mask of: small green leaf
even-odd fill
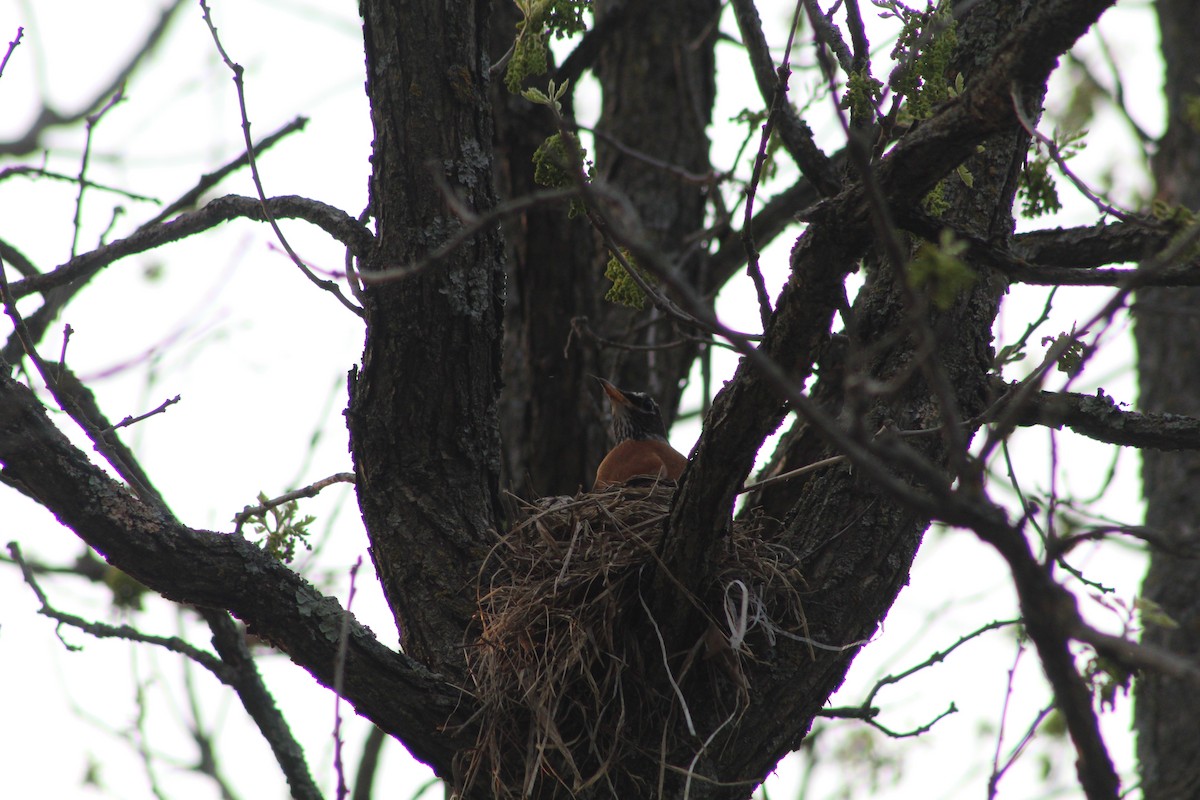
[[[547,95],[539,89],[535,87],[531,87],[521,91],[521,96],[533,103],[545,105],[551,105],[551,100]]]
[[[1167,629],[1178,629],[1180,626],[1178,622],[1164,611],[1161,605],[1144,597],[1139,597],[1134,599],[1134,606],[1137,610],[1144,626],[1151,625]]]
[[[612,285],[604,297],[607,301],[638,309],[644,308],[647,300],[646,295],[615,254],[606,264],[605,277],[611,281]],[[621,248],[621,254],[624,259],[643,281],[649,285],[655,285],[657,281],[652,276],[637,265],[627,250]]]
[[[1080,332],[1062,333],[1055,337],[1047,336],[1042,338],[1041,343],[1052,348],[1058,347],[1062,348],[1056,362],[1057,369],[1073,377],[1081,370],[1086,352],[1086,345],[1080,338],[1089,332],[1085,330]]]
[[[950,307],[961,292],[973,285],[977,275],[960,257],[968,248],[967,243],[957,240],[949,230],[943,230],[936,245],[930,242],[923,242],[908,265],[906,274],[909,285],[915,289],[923,290],[928,294],[936,307],[943,310]]]
[[[297,501],[290,501],[270,508],[250,520],[256,534],[263,537],[259,546],[281,561],[289,564],[295,557],[297,544],[301,544],[311,552],[312,547],[307,540],[310,534],[309,527],[317,518],[310,516],[305,516],[297,519],[299,505]],[[260,505],[266,506],[270,501],[264,493],[260,493],[258,497]]]

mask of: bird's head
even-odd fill
[[[653,439],[666,441],[666,431],[658,405],[650,395],[642,392],[621,390],[610,382],[601,378],[597,378],[609,399],[612,412],[612,431],[616,443],[629,439]]]

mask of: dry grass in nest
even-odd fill
[[[662,675],[662,652],[645,653],[647,609],[639,592],[639,570],[655,561],[675,484],[666,482],[650,486],[628,486],[566,498],[548,498],[523,510],[524,517],[495,545],[484,571],[490,582],[479,589],[480,641],[467,653],[480,713],[480,734],[469,768],[469,780],[490,780],[493,796],[535,797],[554,789],[541,781],[559,782],[575,794],[629,783],[615,778],[635,731],[662,730],[667,720],[647,717],[668,712],[661,699],[642,696]],[[718,570],[717,601],[724,592],[725,619],[715,621],[707,639],[725,640],[723,657],[688,662],[722,674],[739,710],[748,687],[740,666],[750,654],[745,637],[752,628],[771,642],[776,632],[803,629],[795,556],[763,539],[757,522],[736,524]]]

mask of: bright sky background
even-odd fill
[[[272,496],[350,468],[344,427],[345,373],[362,355],[359,321],[307,282],[278,250],[263,225],[236,221],[210,233],[110,266],[71,306],[42,346],[57,358],[63,321],[74,329],[66,357],[113,420],[145,412],[179,393],[183,401],[125,434],[178,516],[190,525],[228,532],[232,515],[262,492]],[[224,774],[241,797],[286,797],[278,767],[232,695],[203,672],[162,651],[61,631],[82,653],[67,652],[14,568],[0,568],[0,684],[8,687],[0,727],[0,770],[5,797],[152,797],[140,747],[154,754],[154,776],[169,797],[217,798],[213,783],[186,770],[197,754],[186,732],[196,721],[216,738]],[[358,215],[365,203],[371,141],[356,4],[281,0],[212,0],[225,49],[246,68],[252,131],[261,138],[302,113],[311,122],[259,161],[268,195],[308,195]],[[806,762],[811,798],[854,797],[983,797],[1015,643],[1010,634],[994,632],[955,653],[944,663],[880,694],[881,722],[898,731],[923,725],[953,702],[960,709],[919,740],[887,741],[854,722],[837,723],[814,744],[815,761],[786,760],[771,797],[792,797]],[[170,201],[242,148],[234,86],[194,5],[177,17],[164,45],[127,88],[126,99],[94,129],[91,179]],[[67,112],[105,83],[153,23],[162,2],[96,3],[90,0],[0,0],[0,40],[11,41],[22,24],[26,35],[0,79],[0,140],[23,132],[43,98]],[[969,533],[933,531],[881,636],[857,659],[833,705],[857,704],[880,675],[906,669],[991,619],[1014,616],[1009,578],[1000,560]],[[301,508],[319,517],[320,547],[311,577],[346,602],[349,565],[364,557],[353,611],[392,647],[397,638],[373,576],[353,494],[337,486]],[[11,178],[0,185],[0,234],[46,271],[69,258],[76,189],[69,183]],[[283,656],[267,654],[260,666],[328,795],[333,797],[332,744],[333,697]],[[1155,23],[1146,3],[1123,3],[1104,17],[1101,28],[1128,86],[1159,86]],[[83,546],[44,511],[9,490],[0,493],[0,544],[17,539],[29,559],[68,565]],[[1075,167],[1092,182],[1111,172],[1118,203],[1149,190],[1120,119],[1104,111]],[[744,107],[760,105],[737,47],[719,47],[721,92],[712,130],[715,163],[727,167],[745,131],[727,121]],[[1001,797],[1044,796],[1072,779],[1071,753],[1036,744],[1001,785]],[[1098,547],[1079,549],[1074,562],[1129,603],[1136,594],[1144,563],[1132,548]],[[80,249],[94,247],[118,205],[126,208],[109,238],[120,237],[157,212],[156,207],[101,191],[87,192]],[[1129,338],[1122,324],[1076,390],[1104,389],[1122,402],[1135,401]],[[1112,458],[1109,450],[1063,434],[1058,480],[1082,497],[1095,492]],[[1004,754],[1049,697],[1034,652],[1019,658]],[[59,609],[97,620],[109,618],[108,592],[72,579],[42,582]],[[1048,434],[1033,430],[1015,436],[1012,449],[1025,491],[1046,490]],[[1124,522],[1140,520],[1136,456],[1120,459],[1118,478],[1096,508]],[[430,774],[389,741],[377,796],[408,797]],[[47,153],[17,161],[77,175],[85,135],[78,125],[50,134]],[[1033,339],[1067,330],[1105,302],[1106,290],[1060,291],[1055,316]],[[301,223],[282,223],[294,247],[317,268],[341,270],[343,249]],[[183,629],[200,646],[208,643],[193,619],[151,601],[132,621],[147,632],[171,635]],[[1002,312],[1000,340],[1012,339],[1042,309],[1044,291],[1016,286]],[[1126,776],[1132,766],[1128,698],[1104,722],[1113,754]],[[753,291],[744,279],[722,294],[720,311],[739,328],[757,320]],[[1144,129],[1161,129],[1158,89],[1130,92],[1129,102]],[[784,236],[762,257],[773,296],[785,274],[791,238]],[[808,98],[819,83],[807,48],[797,54],[792,98]],[[759,3],[773,45],[785,41],[788,3]],[[1073,201],[1061,215],[1037,226],[1091,224],[1099,215],[1084,202]],[[840,146],[825,99],[809,115],[829,152]],[[355,765],[368,725],[350,715],[345,731],[349,764]],[[895,765],[871,788],[865,766],[852,765],[868,751]],[[215,192],[253,195],[248,173],[241,171]],[[1102,80],[1112,78],[1093,43],[1080,50]],[[699,430],[695,424],[677,426],[672,439],[686,452]],[[1087,616],[1115,631],[1116,619],[1085,599]],[[202,701],[189,710],[182,688],[189,671]],[[106,792],[84,782],[91,764]],[[588,88],[581,86],[580,113],[586,119]],[[1053,777],[1041,783],[1042,757]],[[79,440],[61,413],[59,426]],[[728,13],[722,27],[737,36]],[[144,694],[144,720],[134,699]],[[876,50],[891,49],[877,33]]]

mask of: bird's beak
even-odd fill
[[[615,405],[620,405],[625,406],[630,404],[623,392],[610,382],[597,376],[593,376],[599,382],[612,403]]]

